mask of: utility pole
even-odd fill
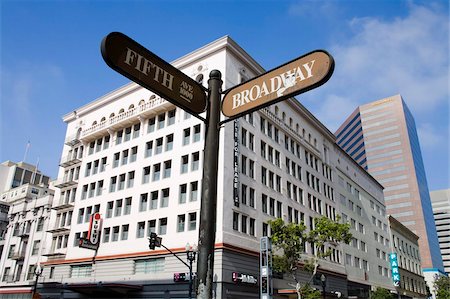
[[[219,143],[220,100],[221,102],[221,89],[223,81],[221,79],[221,72],[217,70],[210,71],[210,78],[208,81],[208,106],[206,118],[206,130],[204,155],[200,217],[197,272],[198,281],[197,298],[202,299],[212,298],[213,271],[214,263],[214,250],[216,230],[217,182]]]

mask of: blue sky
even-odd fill
[[[41,170],[52,177],[56,178],[66,128],[61,116],[125,84],[129,81],[110,69],[102,60],[99,48],[102,38],[111,31],[119,31],[128,35],[167,61],[171,61],[225,35],[229,35],[267,70],[315,49],[327,49],[336,59],[336,68],[331,80],[321,87],[297,98],[333,132],[358,105],[400,93],[414,115],[419,135],[430,190],[449,188],[449,1],[289,1],[285,0],[245,1],[142,1],[17,1],[1,0],[0,69],[1,78],[0,99],[0,160],[20,161],[24,159],[27,142],[31,143],[25,162],[38,163]]]

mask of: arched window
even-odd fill
[[[305,137],[306,132],[305,129],[302,129],[302,137]]]
[[[134,109],[134,105],[132,104],[131,104],[128,109],[129,110],[130,110]]]
[[[123,107],[122,109],[119,110],[119,114],[123,113],[124,111]]]
[[[275,115],[278,116],[279,110],[278,106],[275,106]]]
[[[289,118],[289,125],[292,129],[293,123],[293,122],[292,118]]]
[[[109,117],[110,119],[116,116],[115,115],[114,113],[113,113],[111,113]]]
[[[286,115],[284,111],[282,114],[282,121],[285,122]]]
[[[143,99],[141,99],[139,103],[139,106],[145,105],[145,100]]]
[[[92,127],[93,126],[97,125],[97,121],[95,121],[92,123]]]
[[[299,133],[299,126],[300,125],[296,124],[296,133]]]
[[[104,117],[102,117],[100,122],[102,123],[102,122],[106,121],[106,118]]]
[[[149,99],[151,101],[155,99],[156,97],[156,95],[154,94],[152,94]]]

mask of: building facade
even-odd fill
[[[392,216],[388,216],[391,235],[392,252],[397,254],[397,258],[400,278],[400,282],[399,286],[396,290],[401,296],[401,298],[426,298],[427,296],[426,283],[424,279],[420,263],[421,261],[418,241],[419,237],[393,217]]]
[[[48,259],[38,285],[39,292],[46,298],[128,297],[133,298],[188,298],[188,282],[183,278],[188,270],[178,259],[161,248],[149,251],[147,239],[152,231],[162,238],[162,243],[181,258],[185,258],[185,247],[198,241],[198,232],[205,126],[202,121],[134,83],[130,83],[64,116],[67,128],[58,178],[54,185],[59,189],[53,202],[54,217],[49,225],[51,240],[43,252]],[[304,224],[312,228],[314,217],[326,216],[334,220],[340,214],[350,223],[354,239],[349,245],[337,245],[330,257],[319,262],[319,272],[327,276],[326,295],[334,298],[336,292],[352,298],[368,298],[369,288],[378,286],[393,289],[387,257],[390,245],[382,186],[337,145],[335,136],[295,99],[290,99],[222,125],[220,139],[214,277],[214,298],[259,298],[259,279],[235,280],[236,275],[258,278],[260,238],[271,234],[267,221],[279,217],[287,221]],[[205,86],[210,70],[217,69],[223,73],[224,90],[265,71],[229,37],[224,37],[173,62],[175,66]],[[87,237],[90,215],[97,212],[102,215],[101,241],[98,251],[78,247],[81,238]],[[274,278],[274,298],[286,298],[284,290],[291,288],[289,278]],[[314,255],[314,247],[306,243],[306,256]],[[310,275],[299,271],[299,277],[304,282],[310,281]],[[373,216],[382,224],[372,227]]]
[[[430,194],[434,217],[436,224],[436,228],[439,240],[439,243],[444,266],[445,271],[449,276],[450,272],[450,189],[441,190],[431,191]]]
[[[2,164],[2,177],[6,180],[1,182],[7,190],[1,193],[1,201],[7,207],[5,220],[6,225],[3,236],[3,251],[0,261],[0,272],[1,276],[0,287],[0,296],[14,296],[14,298],[29,298],[33,290],[34,284],[36,278],[35,271],[40,263],[46,261],[43,253],[50,236],[47,232],[50,220],[52,203],[54,191],[49,188],[49,178],[38,171],[37,167],[22,162],[14,163],[8,161]]]
[[[414,118],[400,95],[396,95],[364,105],[358,107],[346,120],[336,132],[338,144],[385,187],[384,192],[387,212],[419,236],[419,244],[422,268],[428,284],[431,289],[435,274],[442,274],[444,270],[433,216],[427,182],[420,149]]]

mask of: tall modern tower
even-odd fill
[[[400,95],[396,95],[360,106],[349,116],[336,132],[337,142],[340,146],[385,187],[384,193],[387,212],[419,236],[419,244],[421,259],[421,264],[426,280],[431,282],[435,275],[444,271],[428,188],[419,142],[414,119],[410,111]],[[409,247],[402,250],[408,251]]]

